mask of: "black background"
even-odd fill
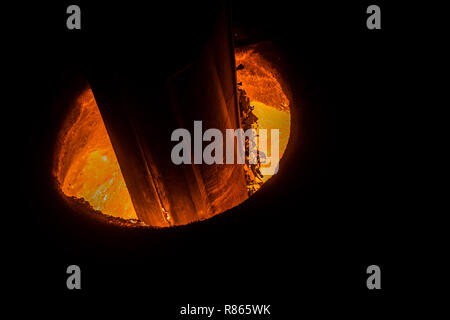
[[[19,173],[6,172],[14,178],[14,194],[8,199],[16,208],[7,210],[11,224],[8,228],[11,275],[14,296],[30,295],[30,302],[45,309],[47,305],[64,305],[72,310],[92,306],[103,312],[138,312],[149,318],[164,319],[184,318],[177,313],[182,305],[190,304],[220,307],[224,304],[271,304],[272,319],[288,319],[311,311],[318,316],[343,314],[364,317],[380,313],[399,303],[399,297],[413,293],[425,279],[419,276],[411,286],[411,265],[418,263],[417,255],[422,248],[411,225],[416,215],[409,209],[415,200],[408,197],[411,165],[404,159],[408,118],[412,105],[405,106],[403,93],[408,91],[412,65],[417,63],[424,31],[405,22],[405,17],[411,18],[406,5],[375,1],[382,9],[382,30],[366,29],[366,9],[372,2],[310,1],[233,1],[233,25],[252,31],[263,40],[271,40],[282,53],[284,69],[293,94],[295,128],[279,173],[249,200],[226,213],[198,224],[169,230],[132,230],[99,223],[73,213],[55,194],[48,171],[51,167],[53,144],[65,110],[60,104],[81,89],[84,69],[92,49],[90,32],[106,20],[131,25],[135,23],[132,13],[128,18],[114,15],[121,11],[104,11],[106,3],[75,2],[82,9],[82,31],[66,30],[66,9],[71,3],[63,1],[59,3],[25,5],[19,20],[9,26],[21,36],[9,35],[17,54],[11,62],[17,73],[9,80],[16,84],[13,125],[10,153]],[[179,23],[170,30],[156,27],[168,14],[149,1],[140,4],[124,1],[115,7],[152,19],[151,30],[141,29],[132,37],[132,41],[147,41],[157,60],[168,49],[156,41],[163,33],[176,34]],[[82,291],[66,289],[66,267],[72,264],[80,265],[82,272]],[[372,264],[380,265],[382,272],[382,290],[368,290],[366,268]],[[105,37],[116,38],[104,28]],[[132,58],[133,52],[124,55],[124,60]],[[120,27],[111,27],[111,32],[120,32]],[[170,10],[180,10],[174,2]],[[179,50],[176,57],[189,53]]]

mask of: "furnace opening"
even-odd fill
[[[94,210],[99,211],[105,215],[123,219],[142,225],[137,216],[117,159],[92,91],[89,87],[80,94],[62,127],[58,142],[59,146],[54,171],[60,189],[66,196],[86,200]],[[257,134],[259,129],[279,129],[279,154],[280,160],[286,150],[289,138],[291,121],[289,100],[286,93],[287,89],[283,87],[276,66],[266,59],[256,45],[245,48],[237,49],[235,53],[237,88],[240,112],[241,127],[245,129],[250,127],[256,129]],[[260,171],[261,163],[254,165],[246,165],[244,168],[249,196],[257,191],[272,176],[263,176]],[[268,153],[270,154],[270,141],[268,141]]]

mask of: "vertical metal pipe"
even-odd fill
[[[207,218],[226,210],[244,201],[247,197],[246,183],[242,165],[236,164],[190,164],[174,165],[171,160],[171,150],[175,143],[171,142],[171,133],[178,128],[187,128],[192,134],[194,121],[203,121],[203,132],[209,128],[216,128],[222,131],[225,139],[225,129],[239,129],[239,114],[236,93],[234,54],[231,38],[230,16],[228,9],[222,8],[219,13],[204,44],[182,70],[168,77],[161,76],[155,79],[147,65],[141,67],[149,72],[148,77],[133,77],[133,71],[105,73],[101,75],[97,72],[90,79],[91,85],[115,151],[138,217],[150,226],[166,226],[184,224]],[[157,65],[158,60],[150,62]]]

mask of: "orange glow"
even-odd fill
[[[69,114],[61,130],[55,175],[62,191],[65,195],[86,200],[96,210],[100,211],[104,214],[120,218],[138,220],[116,156],[91,89],[89,87],[78,98],[75,105]],[[245,68],[237,71],[237,81],[242,83],[241,87],[245,90],[251,104],[254,108],[253,113],[258,119],[255,124],[255,129],[267,129],[270,138],[270,129],[279,129],[279,156],[281,160],[288,143],[290,132],[290,116],[289,101],[280,83],[278,74],[268,61],[252,48],[236,52],[236,65],[242,64]],[[265,182],[272,176],[263,176],[260,184]],[[268,145],[268,153],[270,157],[271,146],[269,137]],[[250,172],[252,180],[258,179]]]
[[[283,90],[282,86],[278,79],[279,77],[277,72],[267,60],[259,53],[254,49],[238,50],[235,55],[236,63],[237,66],[242,64],[245,68],[237,71],[237,81],[242,82],[242,86],[249,97],[251,101],[260,102],[279,110],[289,112],[289,101]]]
[[[242,87],[250,100],[250,105],[254,107],[253,113],[258,119],[256,123],[257,135],[259,129],[267,129],[267,136],[270,137],[270,130],[275,129],[279,129],[279,158],[281,159],[287,147],[290,134],[290,128],[291,118],[290,114],[289,101],[279,81],[279,76],[276,70],[256,49],[251,47],[251,48],[237,51],[235,57],[237,66],[241,65],[245,68],[237,71],[237,82],[242,83]],[[271,154],[271,142],[269,137],[267,144],[267,151],[269,158]],[[265,182],[273,176],[267,175],[262,177],[262,182]]]
[[[58,162],[57,177],[63,192],[67,195],[85,199],[95,209],[105,214],[125,219],[137,219],[137,217],[114,151],[95,100],[91,90],[87,89],[77,99],[76,106],[66,121],[65,130],[60,152],[58,156]]]

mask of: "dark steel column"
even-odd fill
[[[194,46],[189,49],[186,64],[177,72],[168,74],[162,69],[172,70],[174,66],[163,57],[166,48],[155,46],[155,50],[159,50],[158,55],[148,55],[138,52],[134,55],[123,48],[118,49],[124,56],[111,53],[116,59],[125,59],[125,61],[106,58],[108,51],[96,44],[102,54],[93,54],[93,59],[88,71],[90,83],[109,134],[138,217],[149,225],[162,226],[183,224],[206,218],[233,207],[247,198],[246,184],[242,165],[193,165],[174,165],[171,160],[171,150],[176,143],[171,141],[171,133],[178,128],[185,128],[193,134],[194,120],[203,121],[203,132],[209,128],[221,129],[225,139],[225,129],[234,129],[239,127],[234,64],[234,53],[232,43],[229,10],[223,6],[216,10],[211,10],[210,22],[204,25],[205,29],[199,29],[199,38],[192,32]],[[108,50],[115,50],[112,45]]]

